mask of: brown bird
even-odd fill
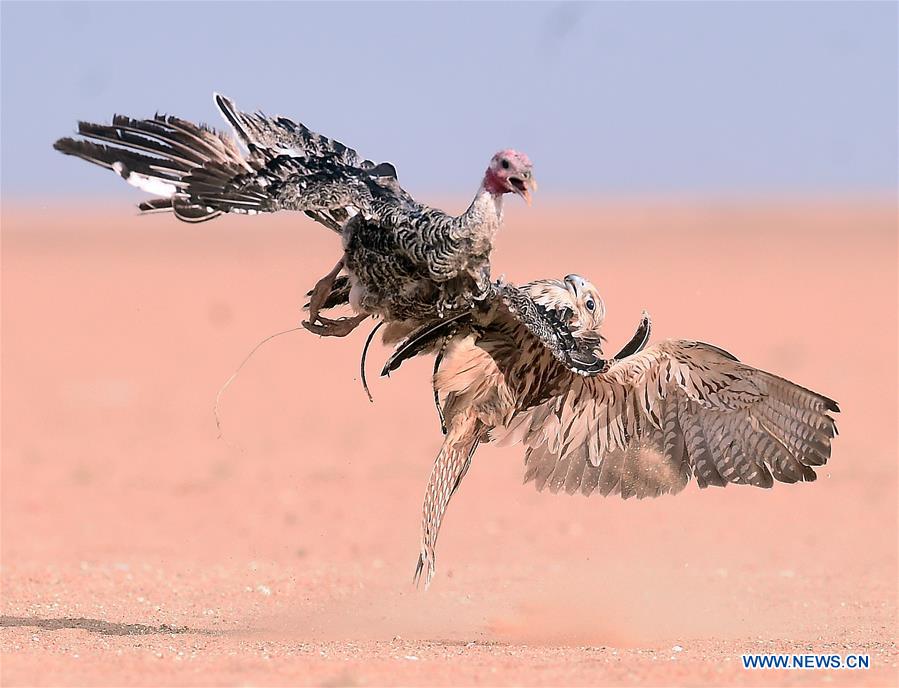
[[[563,323],[582,349],[592,343],[596,357],[588,376],[566,365],[502,304],[434,330],[442,343],[433,382],[446,424],[446,435],[431,472],[424,500],[421,545],[416,581],[424,570],[426,587],[435,572],[436,539],[451,496],[459,486],[480,443],[495,440],[500,444],[525,444],[525,482],[534,481],[537,489],[643,498],[679,492],[694,475],[700,488],[732,482],[770,488],[775,480],[789,483],[816,479],[814,468],[827,462],[837,425],[828,412],[839,412],[837,402],[777,376],[748,366],[718,347],[696,341],[666,340],[643,349],[650,331],[646,315],[631,343],[612,359],[602,360],[600,331],[606,311],[595,287],[580,276],[570,275],[563,280],[539,280],[518,289],[542,312],[542,319]],[[425,348],[412,337],[400,344],[387,366],[397,367],[406,357]]]

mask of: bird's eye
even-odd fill
[[[508,159],[502,159],[501,161],[501,165],[503,169],[509,169],[510,165],[510,163]]]
[[[588,311],[593,312],[595,307],[595,303],[592,299],[588,299],[585,304],[585,305],[588,310]]]

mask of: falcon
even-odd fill
[[[580,276],[570,275],[562,280],[539,280],[520,287],[497,287],[490,305],[420,329],[399,344],[384,369],[389,373],[412,355],[435,350],[440,360],[432,379],[446,435],[433,466],[424,499],[420,553],[415,579],[424,574],[426,587],[434,575],[437,536],[452,495],[457,490],[480,443],[524,444],[525,482],[534,482],[538,490],[643,498],[678,493],[694,476],[700,488],[731,483],[771,488],[775,480],[786,483],[816,480],[815,467],[826,464],[837,429],[831,413],[840,411],[835,401],[780,377],[745,364],[717,346],[695,341],[665,340],[647,347],[651,323],[645,313],[635,336],[614,358],[603,359],[601,329],[606,312],[595,286]],[[575,366],[538,334],[548,323],[573,340],[564,349],[579,356]]]
[[[414,325],[440,317],[449,310],[466,308],[485,295],[490,285],[490,258],[494,237],[502,222],[504,194],[513,193],[529,201],[536,186],[529,157],[509,148],[493,155],[470,207],[458,217],[415,201],[399,184],[393,164],[362,159],[356,151],[289,119],[239,111],[232,100],[216,93],[214,102],[238,139],[176,117],[158,114],[149,120],[115,115],[110,125],[79,122],[79,138],[61,138],[53,146],[61,152],[113,170],[128,183],[156,196],[138,205],[142,212],[170,212],[184,222],[203,222],[227,213],[252,214],[285,210],[299,211],[341,235],[344,250],[340,262],[312,289],[307,329],[322,335],[345,336],[371,314],[389,321],[406,321]],[[358,315],[334,320],[319,314],[325,303],[349,302]]]

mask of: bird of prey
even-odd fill
[[[407,321],[413,325],[441,316],[448,310],[465,308],[486,294],[490,284],[490,255],[494,237],[502,222],[503,194],[515,193],[529,202],[536,185],[528,157],[509,148],[493,156],[470,207],[457,217],[417,202],[399,186],[394,165],[362,159],[355,151],[286,118],[241,112],[229,98],[216,94],[215,103],[248,153],[243,154],[235,140],[208,127],[166,115],[140,120],[115,114],[111,125],[79,122],[78,131],[82,138],[62,138],[53,145],[58,150],[115,171],[129,183],[157,197],[139,205],[143,212],[171,211],[180,220],[199,223],[226,213],[252,213],[297,210],[342,235],[343,258],[313,289],[307,328],[322,335],[344,336],[370,315],[381,316],[386,322]],[[358,315],[334,320],[319,315],[319,309],[336,300],[349,301]],[[343,269],[348,275],[336,283]]]
[[[837,402],[770,373],[748,366],[717,346],[694,341],[668,340],[646,347],[650,325],[646,313],[632,341],[612,359],[602,359],[600,331],[606,311],[594,285],[575,274],[560,280],[539,280],[517,288],[508,285],[497,290],[490,306],[419,330],[400,343],[385,368],[396,369],[407,357],[435,348],[441,360],[433,380],[445,424],[445,438],[432,469],[424,500],[421,545],[416,581],[424,570],[426,586],[434,574],[437,535],[450,500],[465,474],[479,443],[495,440],[501,445],[522,442],[525,448],[525,482],[533,481],[538,489],[643,498],[681,491],[693,476],[701,488],[736,483],[770,488],[775,480],[788,483],[815,480],[814,468],[827,462],[837,427],[829,412],[839,412]],[[579,370],[556,355],[535,333],[532,319],[556,323],[579,344],[567,347],[585,358],[592,343],[595,359]]]

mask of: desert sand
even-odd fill
[[[266,335],[298,325],[305,292],[338,258],[338,238],[300,216],[230,217],[194,227],[163,216],[141,217],[121,200],[51,206],[6,202],[2,218],[2,685],[897,685],[897,235],[895,206],[887,200],[742,202],[564,201],[543,196],[531,210],[512,202],[494,257],[494,273],[515,281],[580,272],[597,283],[606,301],[610,349],[628,339],[644,307],[654,316],[654,338],[681,337],[713,342],[747,361],[835,398],[842,406],[833,457],[814,484],[698,489],[693,483],[679,496],[642,501],[550,495],[522,485],[522,449],[483,446],[453,503],[441,534],[437,576],[428,592],[412,587],[422,490],[441,439],[429,387],[430,360],[414,361],[389,380],[376,378],[386,350],[373,345],[368,368],[374,403],[361,390],[358,369],[364,329],[339,342],[296,331],[271,341],[248,363],[221,400],[221,439],[212,414],[217,391],[250,349]],[[740,663],[742,652],[869,653],[869,671],[746,671]]]

